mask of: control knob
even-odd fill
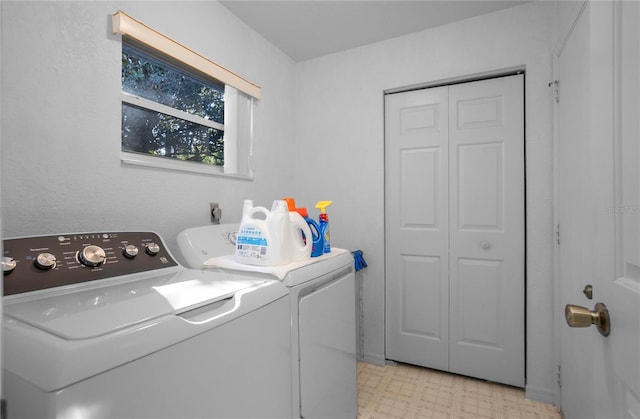
[[[56,258],[53,254],[49,253],[40,253],[34,261],[34,265],[41,270],[47,270],[51,269],[55,267],[57,262]]]
[[[3,257],[2,260],[2,270],[4,274],[8,274],[12,272],[16,267],[17,263],[15,259],[11,257]]]
[[[83,250],[79,252],[78,258],[80,263],[86,266],[91,267],[97,267],[103,264],[106,260],[106,254],[104,250],[98,246],[90,245],[83,248]]]
[[[123,251],[124,256],[130,259],[132,259],[136,257],[138,253],[138,248],[134,245],[130,244],[125,247]]]
[[[154,256],[159,253],[160,249],[160,247],[158,244],[154,243],[150,243],[146,245],[146,251],[149,255]]]

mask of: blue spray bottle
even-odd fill
[[[330,253],[331,251],[330,243],[329,220],[328,215],[325,208],[332,204],[332,201],[320,201],[316,203],[316,208],[320,209],[319,221],[320,233],[324,240],[323,253]]]

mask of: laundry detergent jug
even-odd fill
[[[306,208],[302,207],[296,209],[299,214],[304,220],[307,224],[310,231],[310,235],[305,235],[307,242],[312,241],[311,257],[316,257],[321,256],[324,252],[324,241],[323,237],[320,232],[320,228],[317,222],[308,216],[308,212]]]
[[[267,264],[271,266],[287,264],[291,262],[292,250],[290,245],[291,237],[290,216],[286,202],[282,200],[275,200],[272,205],[271,213],[267,219],[267,224],[271,238],[270,255]]]
[[[286,198],[283,200],[287,202],[290,220],[290,238],[288,242],[289,248],[289,253],[292,261],[303,261],[309,259],[311,255],[313,243],[311,239],[312,233],[308,224],[297,210],[295,204],[295,200],[292,198]]]
[[[269,211],[263,207],[253,207],[253,200],[245,200],[243,206],[243,214],[239,229],[237,233],[235,255],[237,260],[242,263],[253,264],[263,264],[267,256],[268,247],[271,240],[269,234],[267,223],[267,219],[269,215]],[[263,218],[258,218],[261,213]]]
[[[263,207],[254,207],[252,200],[244,200],[243,215],[237,235],[235,255],[237,261],[245,264],[269,266],[282,265],[290,262],[289,251],[285,243],[290,235],[289,216],[286,203],[282,201],[274,201],[271,212]]]
[[[302,261],[310,259],[313,245],[312,234],[310,227],[303,217],[297,212],[290,212],[290,228],[291,232],[290,251],[292,261]]]

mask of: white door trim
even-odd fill
[[[561,87],[558,82],[559,65],[558,61],[579,19],[588,5],[588,0],[583,0],[582,4],[574,9],[570,20],[571,24],[562,31],[553,54],[553,80],[549,82],[550,94],[554,96],[552,121],[553,125],[552,138],[553,168],[553,214],[554,238],[555,242],[553,256],[554,291],[553,334],[553,357],[556,368],[556,378],[553,384],[554,393],[553,402],[554,406],[561,406],[560,375],[560,361],[561,357],[560,350],[560,327],[564,319],[563,315],[564,309],[560,287],[560,273],[558,240],[561,240],[561,234],[559,230],[558,203],[558,191],[559,187],[557,175],[558,171],[558,143],[559,139],[558,128],[559,111],[558,103]]]

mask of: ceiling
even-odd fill
[[[235,15],[294,60],[298,62],[403,35],[515,6],[532,0],[334,0],[222,0],[222,4]]]

